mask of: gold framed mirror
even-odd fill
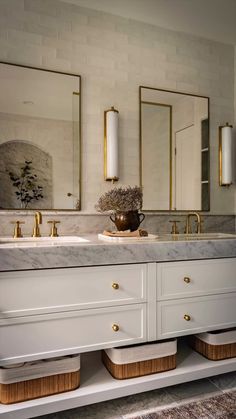
[[[0,210],[81,210],[81,75],[25,66],[11,63],[0,62],[0,88],[1,92],[0,105]]]
[[[210,211],[210,162],[209,131],[209,97],[143,86],[139,86],[140,157],[140,184],[143,189],[143,211],[188,211],[192,210],[205,211]]]

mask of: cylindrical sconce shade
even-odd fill
[[[112,108],[104,112],[104,170],[105,180],[110,181],[118,181],[119,177],[119,170],[118,166],[119,164],[118,151],[119,153],[118,146],[118,116],[119,112],[112,107]]]
[[[223,126],[219,127],[219,161],[220,181],[220,185],[223,186],[229,186],[232,184],[233,176],[233,172],[232,149],[232,129],[233,127],[227,123],[225,126]]]

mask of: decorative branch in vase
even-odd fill
[[[32,172],[33,168],[32,165],[32,161],[25,160],[24,165],[20,169],[20,173],[18,174],[12,171],[8,171],[9,176],[13,187],[16,188],[15,193],[17,200],[19,200],[21,204],[21,208],[27,209],[31,202],[37,201],[43,198],[43,187],[38,184],[38,176]]]
[[[142,188],[137,186],[133,187],[130,186],[126,187],[118,187],[111,190],[105,193],[100,197],[96,206],[95,207],[98,212],[112,212],[110,219],[114,222],[116,226],[118,231],[124,231],[128,230],[133,231],[137,230],[142,221],[144,220],[145,216],[143,213],[139,213],[139,210],[142,208],[143,198]]]

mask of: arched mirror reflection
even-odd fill
[[[189,210],[208,211],[210,207],[209,184],[209,98],[195,95],[141,86],[140,91],[140,182],[143,188],[143,209],[153,211],[180,211]]]

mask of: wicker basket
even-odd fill
[[[207,358],[207,359],[216,361],[231,358],[236,356],[236,328],[216,331],[204,333],[196,335],[192,338],[191,343],[192,347],[198,352]]]
[[[79,387],[80,383],[80,355],[69,356],[33,362],[29,362],[22,364],[14,365],[6,367],[0,367],[0,403],[7,404],[19,402],[59,393],[73,390]]]
[[[118,348],[107,349],[102,351],[102,359],[104,364],[112,376],[117,379],[124,379],[137,377],[162,372],[176,368],[177,341],[174,339],[167,341],[163,341],[147,344],[135,345]]]

